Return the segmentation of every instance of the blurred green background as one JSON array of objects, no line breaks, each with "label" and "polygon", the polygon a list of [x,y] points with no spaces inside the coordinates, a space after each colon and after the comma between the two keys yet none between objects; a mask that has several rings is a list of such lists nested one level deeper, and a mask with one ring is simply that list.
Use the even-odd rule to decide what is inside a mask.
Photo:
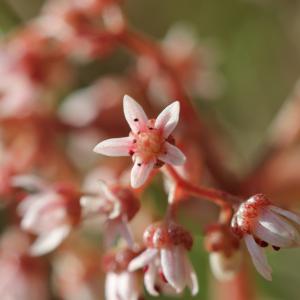
[{"label": "blurred green background", "polygon": [[[296,0],[165,0],[127,0],[126,8],[130,22],[137,28],[156,38],[162,38],[170,27],[175,23],[182,22],[192,26],[199,35],[199,40],[212,41],[217,48],[221,55],[221,71],[225,79],[226,86],[223,96],[215,101],[206,102],[195,98],[200,109],[214,114],[227,133],[233,144],[239,169],[248,168],[259,155],[263,146],[267,128],[272,119],[292,90],[294,85],[300,74],[300,1]],[[274,278],[272,283],[268,283],[256,276],[259,289],[259,299],[300,300],[300,276],[299,272],[300,254],[298,250],[270,252],[270,262],[274,269]],[[39,0],[0,0],[0,28],[2,36],[11,29],[37,14],[43,1]],[[208,260],[199,239],[194,247],[192,258],[197,269],[201,288],[198,298],[203,300],[210,299],[208,288],[211,276],[208,270]],[[121,53],[114,58],[85,67],[82,82],[86,82],[106,72],[116,72],[124,67],[128,62],[128,58]],[[188,295],[183,299],[190,299]]]}]

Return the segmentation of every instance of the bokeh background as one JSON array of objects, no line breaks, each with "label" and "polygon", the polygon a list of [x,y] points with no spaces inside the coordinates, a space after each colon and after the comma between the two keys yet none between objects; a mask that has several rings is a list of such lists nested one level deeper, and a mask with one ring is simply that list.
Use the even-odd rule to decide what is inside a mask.
[{"label": "bokeh background", "polygon": [[[267,134],[269,125],[286,98],[290,95],[297,80],[300,76],[300,2],[295,0],[133,0],[127,0],[126,9],[129,20],[135,27],[149,35],[159,39],[163,37],[171,26],[177,23],[184,23],[194,29],[200,41],[208,42],[216,49],[220,62],[220,71],[224,79],[224,91],[218,99],[212,100],[194,99],[207,118],[214,117],[234,150],[234,166],[241,173],[245,173],[259,158],[264,148],[264,141]],[[253,272],[258,291],[259,299],[298,300],[300,296],[300,276],[299,272],[300,254],[298,250],[268,252],[270,262],[274,269],[272,283],[266,282]],[[0,32],[2,37],[37,14],[44,1],[39,0],[0,0]],[[86,85],[103,74],[121,72],[130,62],[130,57],[125,52],[119,51],[111,57],[83,66],[77,81],[78,87]],[[212,276],[208,269],[208,259],[203,250],[201,238],[198,238],[192,253],[192,259],[197,270],[201,289],[197,299],[211,299]],[[183,299],[190,299],[188,293]]]}]

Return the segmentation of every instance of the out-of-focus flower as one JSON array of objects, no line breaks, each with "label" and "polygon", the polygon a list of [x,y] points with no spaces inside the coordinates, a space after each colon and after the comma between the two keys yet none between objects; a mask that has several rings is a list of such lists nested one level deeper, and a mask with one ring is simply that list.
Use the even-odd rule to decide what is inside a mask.
[{"label": "out-of-focus flower", "polygon": [[[78,127],[89,125],[94,122],[101,122],[101,127],[105,127],[105,122],[109,123],[111,128],[113,124],[107,118],[112,116],[116,119],[122,116],[116,115],[116,111],[122,106],[122,98],[126,90],[127,91],[133,91],[133,87],[127,78],[107,76],[98,80],[88,87],[76,91],[68,96],[63,102],[60,108],[59,113],[61,119],[68,123]],[[120,125],[115,119],[116,126]]]},{"label": "out-of-focus flower", "polygon": [[88,220],[88,218],[94,215],[99,215],[103,217],[106,226],[105,231],[107,233],[108,244],[112,243],[117,235],[120,234],[127,242],[130,247],[134,246],[133,238],[128,223],[136,214],[140,207],[139,200],[134,195],[131,190],[116,184],[109,185],[104,182],[99,180],[98,183],[100,192],[94,196],[85,196],[81,198],[80,203],[84,210],[84,214]]},{"label": "out-of-focus flower", "polygon": [[182,165],[185,161],[185,156],[179,149],[172,144],[172,140],[171,134],[178,122],[179,118],[179,102],[174,102],[163,110],[156,119],[148,119],[142,107],[130,97],[126,95],[123,102],[125,117],[132,131],[130,132],[129,137],[108,139],[99,143],[94,149],[95,152],[110,156],[132,156],[134,164],[131,174],[131,184],[133,188],[137,188],[143,185],[149,176],[155,166],[159,167],[164,163],[175,165]]},{"label": "out-of-focus flower", "polygon": [[99,259],[99,252],[92,248],[86,246],[86,240],[75,239],[65,248],[59,251],[55,254],[53,262],[53,281],[56,292],[62,300],[94,300],[99,299],[103,291],[102,287],[103,273],[101,270],[101,262]]},{"label": "out-of-focus flower", "polygon": [[138,253],[126,248],[121,250],[115,251],[109,253],[103,257],[103,266],[106,272],[107,272],[105,286],[105,294],[106,300],[137,300],[142,299],[143,292],[142,292],[138,273],[128,271],[128,264]]},{"label": "out-of-focus flower", "polygon": [[[37,256],[45,254],[53,250],[61,244],[64,239],[68,236],[72,228],[80,222],[81,211],[79,201],[79,195],[73,186],[62,183],[48,187],[45,183],[42,187],[39,182],[32,181],[30,182],[34,184],[38,192],[29,195],[22,200],[18,207],[18,212],[22,217],[21,224],[21,228],[26,231],[37,235],[38,237],[32,245],[30,251],[31,255]],[[16,182],[15,186],[27,188],[28,186],[28,180],[27,183],[22,175],[23,179],[19,177],[15,178]]]},{"label": "out-of-focus flower", "polygon": [[196,274],[193,267],[190,262],[187,253],[192,247],[193,243],[193,239],[189,232],[184,229],[179,225],[175,223],[167,222],[169,223],[159,223],[150,225],[146,230],[144,234],[144,241],[147,248],[144,252],[130,262],[128,269],[130,271],[134,271],[141,268],[145,268],[144,280],[147,291],[154,296],[158,296],[158,291],[156,288],[156,278],[158,274],[162,277],[163,281],[171,286],[177,293],[181,293],[187,285],[191,289],[191,293],[195,296],[198,292],[198,283]]},{"label": "out-of-focus flower", "polygon": [[16,228],[9,228],[2,236],[0,242],[0,278],[1,282],[0,289],[0,298],[3,300],[44,300],[48,299],[46,270],[45,267],[38,258],[33,258],[28,255],[28,250],[30,246],[30,241],[27,235]]},{"label": "out-of-focus flower", "polygon": [[[80,59],[84,59],[97,57],[105,55],[109,53],[114,49],[115,42],[112,32],[122,31],[125,25],[117,0],[89,0],[85,1],[77,0],[72,1],[60,0],[58,1],[48,1],[44,7],[41,15],[35,23],[46,36],[51,37],[60,41],[64,47],[66,52]],[[106,21],[109,15],[111,18],[110,22]],[[103,24],[107,25],[109,31],[107,31]]]},{"label": "out-of-focus flower", "polygon": [[218,280],[225,281],[232,279],[236,275],[240,268],[242,258],[242,254],[239,248],[239,239],[235,236],[230,227],[222,224],[213,224],[206,229],[205,240],[205,245],[206,249],[209,253],[210,265],[213,273]]},{"label": "out-of-focus flower", "polygon": [[[52,90],[61,87],[63,81],[65,85],[70,80],[70,71],[66,62],[65,55],[56,43],[40,35],[36,28],[28,26],[26,29],[19,32],[5,43],[1,44],[0,57],[0,73],[1,77],[0,88],[0,117],[19,117],[25,116],[34,112],[41,112],[52,108],[51,97]],[[64,77],[64,81],[60,80]]]},{"label": "out-of-focus flower", "polygon": [[[188,93],[193,97],[200,97],[204,99],[214,99],[220,96],[224,88],[224,80],[217,69],[219,62],[218,56],[214,48],[208,45],[200,44],[195,32],[187,26],[180,25],[176,25],[169,30],[161,44],[162,53],[166,61],[176,74]],[[142,56],[137,60],[137,73],[142,82],[146,84],[150,99],[159,103],[165,103],[166,100],[173,97],[172,85],[172,81],[167,72],[150,57]]]},{"label": "out-of-focus flower", "polygon": [[300,220],[300,216],[294,213],[275,206],[262,194],[257,194],[241,204],[232,220],[232,226],[236,234],[244,240],[257,270],[265,279],[270,280],[272,279],[271,274],[272,270],[268,263],[263,249],[269,245],[275,250],[282,248],[299,247],[300,243],[300,234],[299,230]]}]

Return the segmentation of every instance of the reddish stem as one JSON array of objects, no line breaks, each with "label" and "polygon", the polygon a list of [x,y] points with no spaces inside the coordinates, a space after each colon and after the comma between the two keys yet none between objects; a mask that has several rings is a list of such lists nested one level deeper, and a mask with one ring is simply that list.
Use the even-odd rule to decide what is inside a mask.
[{"label": "reddish stem", "polygon": [[192,184],[181,177],[175,169],[169,165],[166,165],[165,168],[168,173],[172,179],[176,182],[177,188],[180,189],[189,194],[197,197],[204,198],[212,202],[221,207],[221,221],[227,224],[230,223],[232,216],[233,210],[233,206],[237,205],[242,202],[239,197],[232,195],[224,191],[211,188],[204,187],[200,187]]}]

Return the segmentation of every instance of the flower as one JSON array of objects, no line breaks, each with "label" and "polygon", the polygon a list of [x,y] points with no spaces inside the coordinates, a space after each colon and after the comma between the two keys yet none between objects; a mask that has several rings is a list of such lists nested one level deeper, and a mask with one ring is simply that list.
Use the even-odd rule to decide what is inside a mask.
[{"label": "flower", "polygon": [[128,265],[131,260],[137,255],[137,253],[127,248],[117,251],[113,251],[107,254],[103,258],[103,267],[107,273],[105,285],[105,294],[106,300],[137,300],[141,299],[142,292],[139,283],[139,277],[137,272],[131,272],[127,270]]},{"label": "flower", "polygon": [[19,228],[13,227],[9,227],[6,231],[2,233],[0,243],[0,278],[1,282],[0,289],[0,298],[4,300],[16,300],[20,299],[27,300],[48,300],[47,273],[47,266],[38,258],[28,256],[28,250],[30,246],[30,237],[23,232]]},{"label": "flower", "polygon": [[144,252],[130,262],[128,269],[130,271],[134,271],[140,268],[145,268],[145,274],[144,279],[146,290],[152,295],[157,297],[159,293],[155,286],[157,273],[160,274],[164,282],[169,284],[177,293],[181,293],[184,289],[186,285],[191,289],[192,295],[196,295],[198,292],[198,283],[196,274],[193,267],[188,259],[187,252],[192,248],[193,242],[192,236],[187,231],[177,224],[173,223],[159,223],[157,224],[151,224],[146,230],[144,234],[144,241],[147,248]]},{"label": "flower", "polygon": [[106,226],[107,238],[107,243],[110,244],[114,241],[116,235],[120,234],[126,241],[130,247],[134,247],[134,243],[131,231],[129,227],[128,223],[135,215],[140,208],[140,204],[138,200],[130,190],[130,189],[114,184],[109,185],[104,182],[99,180],[100,193],[95,196],[83,196],[80,200],[81,205],[87,218],[91,215],[99,215],[103,217]]},{"label": "flower", "polygon": [[240,205],[232,220],[232,226],[234,230],[239,237],[243,238],[245,242],[257,271],[267,280],[271,280],[272,278],[271,274],[272,270],[268,263],[263,249],[269,245],[275,250],[282,248],[296,247],[300,245],[300,233],[299,235],[300,216],[291,212],[275,206],[262,194],[258,194],[253,196]]},{"label": "flower", "polygon": [[[40,182],[36,182],[37,193],[27,195],[18,206],[18,212],[22,217],[21,224],[21,228],[26,231],[37,235],[38,236],[32,245],[30,251],[31,255],[36,256],[45,254],[53,250],[61,244],[64,239],[68,236],[74,226],[79,223],[80,219],[81,211],[79,203],[79,198],[76,192],[72,187],[65,184],[60,184],[50,187],[42,186]],[[30,180],[26,183],[26,176],[19,176],[18,181],[15,177],[15,181],[20,182],[19,187],[25,182],[24,186],[29,183],[31,188],[33,186],[34,180]],[[24,180],[20,177],[25,177]]]},{"label": "flower", "polygon": [[240,241],[234,234],[229,226],[224,224],[212,224],[207,228],[204,241],[206,250],[209,252],[209,259],[211,268],[213,273],[217,279],[221,281],[225,281],[233,279],[236,275],[240,268],[241,263],[242,259],[242,254],[240,248]]},{"label": "flower", "polygon": [[155,166],[160,166],[164,163],[175,165],[182,165],[185,161],[185,156],[179,149],[172,144],[172,139],[170,135],[178,123],[180,106],[178,101],[173,102],[162,111],[156,119],[148,119],[142,107],[134,100],[125,94],[123,105],[125,117],[131,129],[131,131],[128,137],[108,139],[103,141],[96,145],[94,151],[101,154],[111,156],[132,156],[134,164],[131,173],[131,184],[133,188],[137,188],[143,185],[149,176],[150,173]]},{"label": "flower", "polygon": [[86,244],[82,237],[74,234],[72,237],[64,247],[55,253],[54,259],[52,261],[52,280],[55,291],[59,299],[68,300],[82,300],[80,299],[89,300],[98,299],[103,292],[103,288],[101,284],[99,284],[103,279],[103,273],[101,267],[101,262],[99,258],[101,251],[99,247],[92,247]]}]

